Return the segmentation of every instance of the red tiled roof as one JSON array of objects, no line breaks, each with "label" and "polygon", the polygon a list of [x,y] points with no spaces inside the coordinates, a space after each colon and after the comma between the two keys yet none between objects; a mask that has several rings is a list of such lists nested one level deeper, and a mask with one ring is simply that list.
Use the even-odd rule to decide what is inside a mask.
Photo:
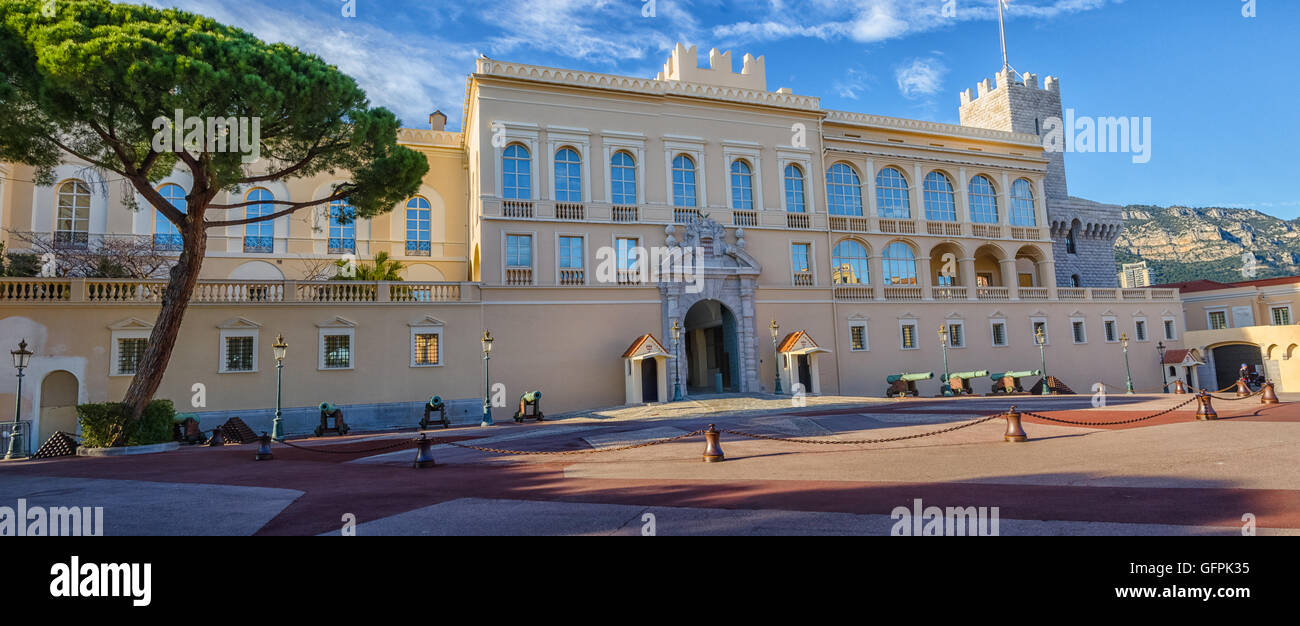
[{"label": "red tiled roof", "polygon": [[1177,350],[1170,350],[1165,353],[1164,364],[1169,365],[1174,365],[1181,364],[1187,356],[1188,350],[1184,349]]},{"label": "red tiled roof", "polygon": [[636,355],[639,349],[648,341],[654,341],[662,349],[662,345],[650,333],[637,338],[625,352],[621,358],[630,358]]},{"label": "red tiled roof", "polygon": [[1150,288],[1168,288],[1177,289],[1182,293],[1190,293],[1248,287],[1262,287],[1300,283],[1300,276],[1285,277],[1228,283],[1202,279],[1177,283],[1154,285]]},{"label": "red tiled roof", "polygon": [[788,334],[780,344],[778,349],[778,353],[784,353],[790,351],[798,341],[800,337],[804,335],[806,332],[801,330]]}]

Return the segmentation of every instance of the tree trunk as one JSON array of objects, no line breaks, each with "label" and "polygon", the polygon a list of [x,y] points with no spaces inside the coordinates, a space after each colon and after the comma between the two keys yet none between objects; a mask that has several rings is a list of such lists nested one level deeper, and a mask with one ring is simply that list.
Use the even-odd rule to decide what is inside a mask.
[{"label": "tree trunk", "polygon": [[126,444],[126,434],[131,431],[131,426],[138,421],[159,387],[173,351],[181,326],[183,318],[199,276],[206,248],[207,234],[199,219],[197,224],[191,224],[184,234],[182,251],[176,264],[170,271],[170,281],[164,293],[160,310],[155,322],[147,347],[138,365],[136,373],[125,395],[123,402],[127,409],[127,419],[111,445],[122,446]]}]

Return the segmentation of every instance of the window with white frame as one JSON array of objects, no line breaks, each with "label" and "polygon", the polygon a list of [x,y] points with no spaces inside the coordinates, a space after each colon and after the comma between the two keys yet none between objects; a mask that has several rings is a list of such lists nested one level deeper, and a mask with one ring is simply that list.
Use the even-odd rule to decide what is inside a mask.
[{"label": "window with white frame", "polygon": [[1163,325],[1164,335],[1166,340],[1177,340],[1177,328],[1175,319],[1171,318],[1163,318]]},{"label": "window with white frame", "polygon": [[319,348],[320,354],[319,369],[326,370],[351,369],[354,367],[354,331],[350,328],[321,328],[320,333],[320,341]]},{"label": "window with white frame", "polygon": [[827,172],[827,194],[830,215],[863,216],[863,208],[861,184],[858,174],[852,167],[845,163],[836,163]]},{"label": "window with white frame", "polygon": [[1086,328],[1085,321],[1080,318],[1072,318],[1071,321],[1072,336],[1075,344],[1083,344],[1087,343]]},{"label": "window with white frame", "polygon": [[813,286],[815,282],[812,266],[812,247],[810,243],[791,243],[791,257],[793,280],[794,286]]},{"label": "window with white frame", "polygon": [[754,206],[753,197],[753,175],[751,167],[746,161],[737,159],[733,162],[730,169],[730,176],[732,200],[732,208],[736,210],[753,210]]},{"label": "window with white frame", "polygon": [[903,350],[919,350],[918,326],[917,322],[904,320],[900,322],[900,348]]},{"label": "window with white frame", "polygon": [[585,244],[584,237],[580,235],[559,235],[557,241],[557,259],[559,266],[559,284],[585,284],[585,261],[584,252]]},{"label": "window with white frame", "polygon": [[1008,344],[1008,339],[1007,328],[1005,320],[992,320],[990,324],[992,341],[993,347],[1006,347]]},{"label": "window with white frame", "polygon": [[886,167],[879,172],[876,178],[877,209],[879,217],[889,219],[910,219],[911,215],[910,198],[910,190],[907,180],[901,171],[893,167]]},{"label": "window with white frame", "polygon": [[1106,343],[1115,343],[1119,341],[1117,322],[1115,319],[1105,319],[1103,322],[1105,338]]},{"label": "window with white frame", "polygon": [[1209,311],[1207,314],[1208,325],[1210,330],[1222,330],[1228,328],[1227,318],[1227,314],[1225,310],[1218,310],[1214,311]]},{"label": "window with white frame", "polygon": [[966,347],[964,329],[964,323],[960,321],[955,321],[949,320],[947,324],[948,343],[950,348],[962,348]]},{"label": "window with white frame", "polygon": [[554,164],[555,174],[555,201],[560,202],[568,202],[575,203],[583,201],[582,184],[582,159],[576,150],[567,147],[561,149],[556,152]]},{"label": "window with white frame", "polygon": [[1148,341],[1149,335],[1147,325],[1147,320],[1144,318],[1139,318],[1134,321],[1135,327],[1135,340],[1139,342],[1144,342]]},{"label": "window with white frame", "polygon": [[697,175],[695,162],[689,155],[681,154],[675,157],[672,163],[672,186],[674,207],[693,208],[697,206]]},{"label": "window with white frame", "polygon": [[948,176],[938,171],[932,171],[926,176],[923,189],[926,213],[926,219],[932,221],[942,221],[953,222],[957,221],[956,204],[954,188]]},{"label": "window with white frame", "polygon": [[427,326],[411,326],[411,367],[433,367],[443,365],[441,349],[441,337],[443,330],[442,326],[431,325]]},{"label": "window with white frame", "polygon": [[57,196],[57,209],[54,244],[58,246],[83,247],[88,246],[88,238],[91,197],[90,187],[84,181],[73,179],[60,184]]},{"label": "window with white frame", "polygon": [[220,331],[220,373],[252,373],[258,371],[257,345],[258,341],[258,331],[254,329],[230,329]]},{"label": "window with white frame", "polygon": [[532,268],[532,236],[527,234],[507,234],[506,239],[506,267],[511,268]]},{"label": "window with white frame", "polygon": [[1281,326],[1290,325],[1292,322],[1291,309],[1288,304],[1287,306],[1275,306],[1270,308],[1270,317],[1274,326]]},{"label": "window with white frame", "polygon": [[637,181],[636,162],[633,156],[624,150],[615,153],[611,159],[611,200],[613,204],[618,205],[628,206],[637,204]]},{"label": "window with white frame", "polygon": [[134,376],[138,370],[138,365],[148,345],[151,330],[134,330],[130,331],[113,331],[112,336],[113,345],[112,350],[113,376]]},{"label": "window with white frame", "polygon": [[1050,344],[1050,334],[1048,330],[1047,321],[1045,318],[1031,318],[1032,332],[1030,339],[1036,346],[1038,341],[1037,336],[1041,332],[1043,337],[1044,345]]},{"label": "window with white frame", "polygon": [[786,200],[786,211],[792,213],[802,213],[806,212],[805,191],[805,181],[803,171],[797,164],[788,164],[784,170],[784,177]]},{"label": "window with white frame", "polygon": [[1035,201],[1031,184],[1028,180],[1020,179],[1013,183],[1012,188],[1010,222],[1012,226],[1025,227],[1031,227],[1036,226],[1036,220]]},{"label": "window with white frame", "polygon": [[968,197],[970,204],[971,222],[978,223],[995,224],[999,222],[999,215],[997,193],[992,181],[983,175],[978,175],[971,179],[968,189]]},{"label": "window with white frame", "polygon": [[868,328],[866,322],[858,322],[850,325],[850,343],[851,351],[858,352],[865,351],[869,351]]},{"label": "window with white frame", "polygon": [[531,175],[531,156],[527,148],[515,142],[506,148],[502,157],[503,179],[503,198],[509,200],[530,200],[532,196]]}]

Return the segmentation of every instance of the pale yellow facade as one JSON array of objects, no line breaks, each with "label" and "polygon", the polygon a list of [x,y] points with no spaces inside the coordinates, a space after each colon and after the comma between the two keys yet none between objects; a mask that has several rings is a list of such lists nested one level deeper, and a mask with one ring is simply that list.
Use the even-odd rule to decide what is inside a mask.
[{"label": "pale yellow facade", "polygon": [[1240,366],[1244,364],[1276,383],[1279,392],[1300,392],[1300,328],[1294,315],[1300,311],[1300,277],[1248,282],[1211,288],[1190,288],[1183,296],[1188,331],[1183,344],[1197,349],[1203,356],[1205,364],[1201,378],[1222,387],[1237,379]]},{"label": "pale yellow facade", "polygon": [[[201,284],[159,395],[208,421],[238,414],[258,430],[267,429],[276,386],[270,344],[282,332],[290,346],[284,372],[284,402],[291,432],[308,432],[322,400],[343,406],[367,426],[414,425],[429,395],[451,398],[458,421],[476,423],[485,389],[511,407],[522,392],[543,389],[547,414],[641,401],[668,401],[678,380],[686,396],[713,391],[771,393],[780,367],[783,392],[881,396],[891,373],[934,372],[937,380],[921,384],[922,395],[937,395],[944,363],[937,328],[948,328],[950,371],[1037,370],[1042,356],[1033,331],[1044,325],[1046,370],[1083,394],[1096,382],[1124,384],[1121,332],[1134,339],[1129,356],[1136,387],[1151,390],[1163,384],[1155,345],[1182,346],[1182,305],[1175,290],[1058,286],[1046,192],[1050,165],[1035,135],[822,109],[818,98],[767,88],[762,59],[747,58],[739,73],[718,53],[711,68],[695,68],[695,50],[679,47],[657,79],[621,77],[480,59],[468,83],[462,131],[404,129],[400,140],[430,158],[415,225],[405,205],[353,227],[355,255],[363,262],[383,250],[405,264],[405,284],[312,281],[344,253],[324,207],[277,220],[270,231],[231,228],[212,232]],[[116,399],[131,379],[115,370],[156,315],[156,282],[51,277],[0,282],[0,337],[7,346],[25,337],[37,353],[24,385],[24,417],[51,415],[39,431],[51,433],[68,403]],[[0,202],[7,250],[22,250],[21,232],[57,236],[60,201],[80,210],[60,186],[87,173],[69,163],[53,187],[36,187],[24,166],[1,166]],[[132,212],[123,204],[120,183],[88,183],[90,208],[76,226],[91,246],[99,236],[155,236],[155,220],[149,211]],[[620,249],[703,249],[690,281],[644,281]],[[323,177],[266,187],[278,199],[322,198],[337,179]],[[648,333],[669,353],[635,364],[622,356],[631,342]],[[801,330],[817,345],[776,356],[770,322],[780,324],[778,340]],[[0,370],[0,419],[12,419],[13,373]],[[256,365],[237,358],[238,371],[228,371],[227,351],[246,349],[251,336]],[[487,382],[479,339],[487,328],[496,339]],[[436,364],[419,362],[436,340]],[[1177,323],[1172,337],[1161,334],[1166,318]],[[682,327],[682,341],[673,343],[673,321]],[[164,183],[189,187],[180,175]]]}]

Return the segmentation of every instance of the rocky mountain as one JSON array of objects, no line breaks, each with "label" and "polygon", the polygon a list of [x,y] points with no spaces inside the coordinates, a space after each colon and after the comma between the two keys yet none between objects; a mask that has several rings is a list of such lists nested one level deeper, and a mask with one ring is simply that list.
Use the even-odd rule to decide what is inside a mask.
[{"label": "rocky mountain", "polygon": [[[1125,228],[1116,242],[1116,258],[1119,263],[1147,261],[1154,284],[1203,279],[1232,282],[1300,274],[1300,219],[1286,221],[1254,210],[1222,208],[1163,207],[1132,205],[1124,209]],[[1256,265],[1253,277],[1245,270],[1250,253],[1254,255]]]}]

